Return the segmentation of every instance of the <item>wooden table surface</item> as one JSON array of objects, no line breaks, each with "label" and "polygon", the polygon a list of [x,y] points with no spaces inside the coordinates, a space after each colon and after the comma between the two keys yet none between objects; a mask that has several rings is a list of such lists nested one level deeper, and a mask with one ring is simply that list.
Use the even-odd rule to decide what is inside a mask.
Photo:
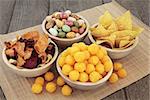
[{"label": "wooden table surface", "polygon": [[[45,16],[54,12],[54,11],[70,9],[71,11],[76,12],[90,8],[106,3],[112,1],[110,0],[0,0],[0,34],[5,34],[9,32],[16,31],[25,28],[33,26],[41,23]],[[148,100],[150,99],[149,94],[150,96],[149,89],[150,74],[142,79],[127,87],[120,90],[105,98],[103,99],[106,100]],[[115,0],[127,9],[131,10],[131,12],[145,23],[145,24],[150,25],[150,13],[149,15],[150,7],[150,0]],[[0,100],[6,100],[5,95],[0,87]]]}]

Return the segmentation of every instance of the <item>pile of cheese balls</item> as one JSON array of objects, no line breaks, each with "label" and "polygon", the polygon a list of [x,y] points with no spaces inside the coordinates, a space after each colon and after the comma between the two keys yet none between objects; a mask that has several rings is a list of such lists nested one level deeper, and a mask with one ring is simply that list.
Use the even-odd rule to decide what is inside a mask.
[{"label": "pile of cheese balls", "polygon": [[56,77],[55,76],[54,73],[49,71],[50,72],[46,72],[43,77],[41,76],[36,78],[33,85],[32,86],[32,93],[38,94],[42,92],[43,90],[44,84],[46,84],[45,87],[46,91],[50,93],[54,93],[56,91],[57,87],[57,86],[62,87],[61,90],[61,91],[64,96],[68,96],[72,94],[72,89],[69,85],[65,84],[65,83],[62,77],[60,76],[57,77],[56,82],[54,78]]},{"label": "pile of cheese balls", "polygon": [[62,38],[74,38],[79,36],[84,33],[84,30],[85,32],[87,26],[86,25],[85,21],[82,19],[77,15],[73,13],[69,10],[64,11],[66,12],[56,12],[51,15],[47,16],[46,19],[46,23],[45,27],[50,34],[57,37]]},{"label": "pile of cheese balls", "polygon": [[113,65],[111,60],[107,54],[106,50],[99,46],[100,45],[95,44],[87,45],[82,42],[78,43],[75,43],[71,46],[73,47],[69,47],[64,51],[62,52],[60,58],[58,59],[58,63],[61,68],[62,73],[67,76],[70,80],[74,81],[85,82],[96,82],[103,78],[108,72],[112,69]]}]

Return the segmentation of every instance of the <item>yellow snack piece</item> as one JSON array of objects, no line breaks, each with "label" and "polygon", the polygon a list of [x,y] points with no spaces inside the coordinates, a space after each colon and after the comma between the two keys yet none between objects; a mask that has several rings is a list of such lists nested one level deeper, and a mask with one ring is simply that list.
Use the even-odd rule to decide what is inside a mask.
[{"label": "yellow snack piece", "polygon": [[63,86],[65,83],[64,79],[60,76],[58,76],[57,79],[57,85],[59,86]]},{"label": "yellow snack piece", "polygon": [[104,55],[108,55],[106,49],[102,47],[101,48],[101,49],[104,54]]},{"label": "yellow snack piece", "polygon": [[76,70],[79,72],[84,72],[86,69],[86,64],[84,63],[75,63],[74,68]]},{"label": "yellow snack piece", "polygon": [[95,55],[99,49],[99,46],[98,45],[94,43],[94,44],[89,45],[88,47],[88,51],[89,51],[91,55]]},{"label": "yellow snack piece", "polygon": [[38,77],[36,78],[34,83],[37,84],[39,84],[43,86],[44,84],[44,78],[42,77]]},{"label": "yellow snack piece", "polygon": [[62,67],[65,63],[65,57],[61,56],[58,61],[59,66]]},{"label": "yellow snack piece", "polygon": [[99,74],[103,74],[105,70],[104,67],[104,65],[100,63],[98,63],[95,68],[95,69]]},{"label": "yellow snack piece", "polygon": [[112,32],[118,31],[118,27],[116,23],[115,24],[114,20],[108,28],[109,32],[114,33]]},{"label": "yellow snack piece", "polygon": [[33,93],[38,94],[42,92],[42,88],[43,89],[41,84],[38,84],[36,83],[32,85],[32,90],[31,88],[32,92]]},{"label": "yellow snack piece", "polygon": [[44,76],[45,80],[48,81],[52,81],[54,78],[54,74],[51,72],[46,72]]},{"label": "yellow snack piece", "polygon": [[118,62],[115,62],[113,68],[114,66],[114,70],[117,71],[122,68],[122,64]]},{"label": "yellow snack piece", "polygon": [[65,59],[65,63],[69,65],[74,65],[75,61],[74,58],[70,55],[68,55]]},{"label": "yellow snack piece", "polygon": [[62,94],[65,96],[70,96],[72,93],[72,88],[70,86],[66,85],[64,85],[61,90]]},{"label": "yellow snack piece", "polygon": [[68,54],[69,56],[69,54],[68,50],[66,50],[62,52],[61,55],[62,57],[66,57]]},{"label": "yellow snack piece", "polygon": [[73,67],[71,65],[65,64],[62,68],[62,73],[65,75],[69,75],[69,72],[73,70]]},{"label": "yellow snack piece", "polygon": [[101,75],[104,77],[107,75],[107,72],[104,71]]},{"label": "yellow snack piece", "polygon": [[88,65],[88,61],[86,59],[84,62],[86,65],[87,66]]},{"label": "yellow snack piece", "polygon": [[88,74],[84,72],[81,72],[79,76],[79,81],[82,82],[87,82],[88,80]]},{"label": "yellow snack piece", "polygon": [[106,72],[109,72],[113,66],[112,62],[110,61],[106,61],[104,64],[104,68]]},{"label": "yellow snack piece", "polygon": [[104,58],[101,59],[101,61],[103,64],[111,59],[108,57],[110,56],[106,55],[102,57]]},{"label": "yellow snack piece", "polygon": [[121,78],[123,78],[127,76],[127,71],[123,68],[122,68],[117,71],[117,75]]},{"label": "yellow snack piece", "polygon": [[96,56],[91,56],[88,61],[90,63],[94,65],[98,64],[99,60],[100,59]]},{"label": "yellow snack piece", "polygon": [[52,93],[56,91],[56,84],[53,82],[48,82],[46,85],[46,90],[50,93]]},{"label": "yellow snack piece", "polygon": [[84,62],[84,61],[86,57],[84,52],[77,52],[74,54],[74,58],[76,62]]},{"label": "yellow snack piece", "polygon": [[98,73],[99,72],[94,71],[90,73],[89,78],[91,82],[96,82],[103,77]]},{"label": "yellow snack piece", "polygon": [[102,59],[104,55],[103,51],[101,49],[97,51],[96,56],[100,59]]},{"label": "yellow snack piece", "polygon": [[69,74],[69,79],[73,81],[77,81],[79,78],[79,72],[76,70],[72,70]]},{"label": "yellow snack piece", "polygon": [[83,51],[85,54],[85,59],[89,59],[90,58],[90,54],[88,50]]},{"label": "yellow snack piece", "polygon": [[111,83],[114,83],[118,81],[118,75],[116,73],[112,73],[112,74],[109,79],[110,84]]},{"label": "yellow snack piece", "polygon": [[78,45],[81,51],[87,50],[87,44],[86,46],[84,42],[79,42]]},{"label": "yellow snack piece", "polygon": [[70,53],[72,55],[75,53],[80,51],[79,47],[75,46],[73,46],[72,48],[71,46]]},{"label": "yellow snack piece", "polygon": [[95,71],[95,68],[93,64],[88,64],[85,71],[88,75],[89,74],[93,71]]}]

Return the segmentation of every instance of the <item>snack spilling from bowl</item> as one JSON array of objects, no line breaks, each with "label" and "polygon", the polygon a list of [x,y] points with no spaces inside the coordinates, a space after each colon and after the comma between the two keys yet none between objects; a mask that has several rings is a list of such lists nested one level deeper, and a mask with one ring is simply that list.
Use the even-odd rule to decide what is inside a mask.
[{"label": "snack spilling from bowl", "polygon": [[61,38],[69,38],[67,39],[78,37],[84,33],[86,29],[87,25],[86,26],[85,20],[84,20],[80,17],[77,15],[73,13],[69,10],[64,11],[66,12],[56,12],[51,15],[47,16],[46,18],[46,22],[45,27],[47,31],[48,32],[53,36]]},{"label": "snack spilling from bowl", "polygon": [[100,80],[107,75],[108,72],[112,69],[113,65],[111,60],[107,54],[106,50],[101,47],[98,46],[100,45],[95,44],[87,45],[82,42],[78,43],[75,43],[71,46],[73,47],[69,47],[64,51],[62,52],[59,59],[58,60],[59,67],[61,68],[61,72],[71,80],[73,81],[86,82],[96,82]]},{"label": "snack spilling from bowl", "polygon": [[17,37],[17,39],[13,41],[11,41],[5,42],[6,48],[5,53],[9,62],[10,63],[16,66],[18,67],[16,68],[24,68],[31,69],[35,68],[40,67],[50,62],[53,56],[55,49],[53,44],[49,42],[48,38],[49,37],[36,31],[31,31],[26,33],[21,36]]},{"label": "snack spilling from bowl", "polygon": [[91,33],[95,40],[96,40],[97,44],[99,44],[108,48],[115,49],[125,49],[133,45],[137,36],[143,31],[143,28],[136,26],[133,25],[131,16],[130,11],[125,12],[124,14],[120,16],[115,19],[114,19],[108,11],[106,11],[103,15],[99,17],[99,22],[97,26],[91,28]]}]

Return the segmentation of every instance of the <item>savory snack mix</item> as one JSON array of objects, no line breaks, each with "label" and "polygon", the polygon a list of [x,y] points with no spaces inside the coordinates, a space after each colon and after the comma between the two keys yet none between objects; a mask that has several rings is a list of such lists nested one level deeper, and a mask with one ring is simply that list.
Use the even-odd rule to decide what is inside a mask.
[{"label": "savory snack mix", "polygon": [[78,43],[75,43],[71,46],[73,47],[69,47],[64,51],[62,52],[60,58],[58,59],[58,63],[61,68],[63,74],[67,76],[70,80],[74,81],[85,82],[96,82],[98,81],[107,75],[108,72],[112,69],[113,65],[111,60],[107,54],[106,50],[101,47],[98,46],[100,45],[95,44],[87,45],[82,42]]},{"label": "savory snack mix", "polygon": [[125,12],[124,14],[120,16],[115,19],[113,19],[113,18],[109,12],[107,10],[103,15],[99,17],[99,22],[97,26],[96,27],[92,27],[91,29],[91,33],[95,40],[96,40],[97,44],[99,44],[108,48],[115,49],[124,49],[129,47],[134,44],[135,40],[135,39],[143,30],[143,28],[133,25],[131,16],[130,11]]},{"label": "savory snack mix", "polygon": [[57,37],[62,38],[73,38],[78,37],[83,34],[86,29],[86,24],[84,20],[77,15],[73,13],[69,10],[64,11],[66,12],[61,11],[63,12],[56,12],[51,15],[47,16],[46,19],[46,23],[45,27],[46,29],[49,33],[50,34]]},{"label": "savory snack mix", "polygon": [[52,58],[54,53],[54,46],[53,44],[49,42],[48,38],[49,37],[36,31],[31,31],[33,32],[28,32],[24,34],[21,36],[17,37],[17,39],[13,41],[11,41],[5,42],[6,48],[5,52],[8,60],[10,63],[16,66],[18,67],[16,68],[26,68],[31,69],[39,67],[44,65],[51,61]]}]

